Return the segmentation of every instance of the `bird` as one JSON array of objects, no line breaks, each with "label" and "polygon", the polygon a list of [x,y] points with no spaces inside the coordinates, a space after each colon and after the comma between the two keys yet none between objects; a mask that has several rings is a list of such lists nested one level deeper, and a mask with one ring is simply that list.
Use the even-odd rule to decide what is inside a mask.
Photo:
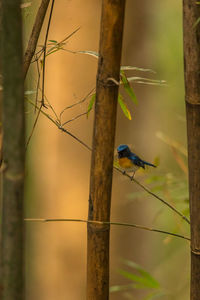
[{"label": "bird", "polygon": [[155,167],[153,168],[157,167],[155,165],[150,163],[143,160],[138,156],[130,150],[128,146],[124,144],[117,146],[118,158],[118,162],[121,168],[122,168],[125,174],[126,170],[128,172],[133,172],[133,174],[131,178],[133,181],[134,176],[136,171],[137,171],[141,166],[144,170],[146,165],[148,166]]}]

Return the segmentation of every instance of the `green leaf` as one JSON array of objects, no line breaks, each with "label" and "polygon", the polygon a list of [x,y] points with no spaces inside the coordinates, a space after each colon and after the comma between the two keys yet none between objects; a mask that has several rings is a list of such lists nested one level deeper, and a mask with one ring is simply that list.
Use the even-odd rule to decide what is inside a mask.
[{"label": "green leaf", "polygon": [[48,49],[47,53],[52,54],[49,52],[51,52],[56,49],[57,49],[57,46],[52,46],[52,47]]},{"label": "green leaf", "polygon": [[119,94],[118,97],[118,102],[125,116],[130,120],[132,119],[130,112],[128,108],[123,99],[121,94]]},{"label": "green leaf", "polygon": [[155,289],[159,288],[159,284],[158,283],[151,275],[147,273],[148,274],[142,274],[142,276],[137,275],[127,271],[121,270],[119,270],[120,274],[126,278],[129,279],[134,282],[138,283],[139,285],[136,286],[136,288],[155,288]]},{"label": "green leaf", "polygon": [[50,42],[58,44],[57,43],[59,42],[55,40],[49,40]]},{"label": "green leaf", "polygon": [[146,296],[143,300],[148,300],[161,299],[159,298],[166,295],[166,293],[162,291],[161,291],[159,292],[151,293]]},{"label": "green leaf", "polygon": [[47,51],[46,57],[62,49],[62,48],[57,47],[53,47]]},{"label": "green leaf", "polygon": [[124,71],[120,71],[121,78],[122,82],[123,85],[125,90],[128,94],[134,103],[137,104],[138,102],[133,90],[130,85],[128,80],[127,79],[126,75],[125,75]]},{"label": "green leaf", "polygon": [[146,283],[146,284],[150,286],[148,287],[155,288],[159,288],[160,286],[158,282],[151,276],[151,274],[146,271],[139,265],[132,261],[126,260],[124,262],[126,265],[135,269],[139,272]]},{"label": "green leaf", "polygon": [[200,17],[199,17],[194,24],[193,27],[194,28],[198,25],[200,21]]},{"label": "green leaf", "polygon": [[96,98],[96,94],[97,93],[93,94],[90,100],[88,107],[87,114],[87,119],[89,115],[89,113],[92,109]]}]

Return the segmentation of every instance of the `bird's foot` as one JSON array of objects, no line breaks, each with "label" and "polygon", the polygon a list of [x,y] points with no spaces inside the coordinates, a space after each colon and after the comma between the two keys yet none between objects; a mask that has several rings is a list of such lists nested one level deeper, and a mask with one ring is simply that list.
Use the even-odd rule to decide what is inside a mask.
[{"label": "bird's foot", "polygon": [[135,172],[134,174],[133,172],[133,175],[131,177],[131,181],[135,180],[134,179]]}]

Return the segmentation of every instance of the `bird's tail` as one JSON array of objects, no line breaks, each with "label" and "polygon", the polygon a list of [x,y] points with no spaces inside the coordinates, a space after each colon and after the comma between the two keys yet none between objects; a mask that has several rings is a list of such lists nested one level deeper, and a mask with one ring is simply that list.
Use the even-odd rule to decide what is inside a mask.
[{"label": "bird's tail", "polygon": [[153,164],[149,163],[145,161],[143,161],[144,164],[155,168],[156,166]]}]

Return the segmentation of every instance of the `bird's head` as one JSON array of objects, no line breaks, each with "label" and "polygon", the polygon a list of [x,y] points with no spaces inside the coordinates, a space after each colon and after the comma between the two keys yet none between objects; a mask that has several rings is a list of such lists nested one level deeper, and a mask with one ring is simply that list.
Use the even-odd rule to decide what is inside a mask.
[{"label": "bird's head", "polygon": [[131,152],[128,146],[124,144],[120,145],[117,147],[118,156],[119,158],[126,157],[131,153]]}]

